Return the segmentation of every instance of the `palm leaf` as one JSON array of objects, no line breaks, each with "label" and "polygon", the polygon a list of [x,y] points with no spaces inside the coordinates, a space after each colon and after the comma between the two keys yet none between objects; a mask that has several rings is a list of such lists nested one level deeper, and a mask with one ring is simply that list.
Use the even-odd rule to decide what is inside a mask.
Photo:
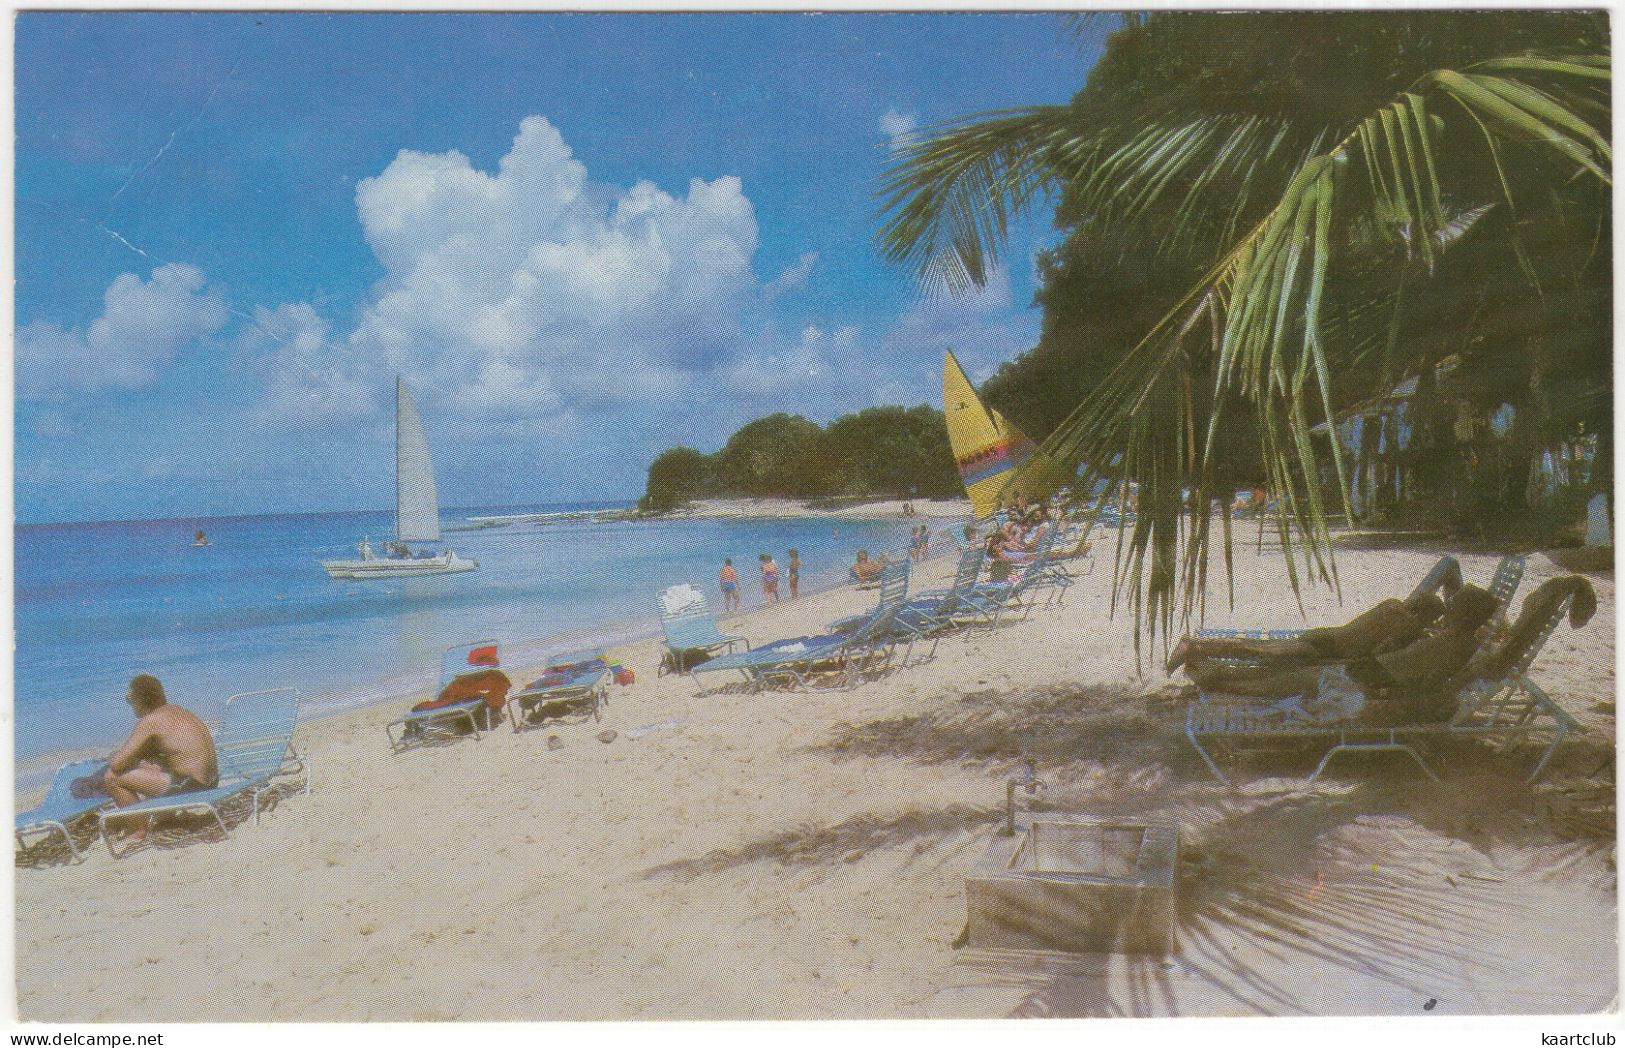
[{"label": "palm leaf", "polygon": [[[1205,578],[1210,504],[1227,501],[1229,485],[1213,457],[1226,413],[1243,411],[1259,432],[1261,466],[1285,508],[1279,527],[1292,587],[1300,586],[1299,567],[1335,586],[1336,579],[1314,430],[1337,415],[1336,377],[1346,374],[1356,346],[1328,344],[1322,316],[1328,281],[1361,250],[1355,228],[1377,231],[1426,264],[1465,234],[1489,205],[1448,216],[1436,159],[1447,123],[1431,119],[1425,95],[1435,90],[1471,114],[1489,155],[1501,150],[1548,150],[1606,182],[1611,157],[1603,130],[1522,76],[1563,74],[1568,65],[1506,65],[1501,72],[1435,73],[1361,122],[1334,148],[1303,163],[1275,206],[1149,334],[1049,438],[1044,448],[1056,461],[1085,469],[1086,485],[1104,473],[1089,463],[1119,462],[1111,477],[1138,482],[1143,508],[1114,583],[1127,589],[1139,647],[1141,625],[1171,631],[1177,578],[1183,580],[1185,614],[1195,606],[1192,588]],[[1212,384],[1199,398],[1162,396],[1171,379],[1204,354],[1211,357]],[[1344,513],[1349,489],[1339,441],[1331,439],[1329,455]],[[1199,429],[1205,434],[1193,456],[1179,454],[1182,435]],[[1169,571],[1172,547],[1184,538],[1182,571]],[[1393,379],[1414,374],[1419,361],[1405,358]],[[1208,323],[1216,348],[1198,334]],[[1586,77],[1596,80],[1594,65],[1583,65]],[[1163,154],[1173,163],[1181,159],[1176,149]]]}]

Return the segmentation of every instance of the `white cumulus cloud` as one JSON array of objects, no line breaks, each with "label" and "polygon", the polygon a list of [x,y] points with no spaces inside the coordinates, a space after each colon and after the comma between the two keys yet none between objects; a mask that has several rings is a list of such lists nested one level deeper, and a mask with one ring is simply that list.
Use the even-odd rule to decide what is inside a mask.
[{"label": "white cumulus cloud", "polygon": [[691,179],[685,194],[675,196],[646,181],[625,189],[594,184],[557,129],[541,116],[527,117],[495,172],[478,171],[460,151],[433,155],[403,150],[382,172],[357,184],[357,208],[364,235],[386,271],[347,342],[364,357],[412,373],[424,374],[456,404],[473,409],[555,410],[563,404],[631,399],[641,371],[708,374],[743,351],[738,319],[743,307],[764,294],[750,266],[758,243],[755,214],[738,178]]},{"label": "white cumulus cloud", "polygon": [[182,348],[221,328],[228,319],[228,308],[217,289],[207,288],[203,271],[189,264],[171,263],[157,267],[146,281],[133,272],[119,275],[104,292],[103,311],[84,329],[69,329],[47,322],[34,322],[19,330],[17,344],[17,378],[20,397],[47,399],[76,390],[138,389],[151,384]]},{"label": "white cumulus cloud", "polygon": [[808,283],[812,269],[819,257],[819,252],[811,251],[802,254],[796,263],[788,267],[763,287],[764,297],[769,301],[775,300],[784,295],[805,289]]},{"label": "white cumulus cloud", "polygon": [[879,125],[881,133],[885,136],[893,150],[898,150],[909,144],[918,126],[917,118],[911,114],[906,114],[894,109],[890,109],[880,117]]}]

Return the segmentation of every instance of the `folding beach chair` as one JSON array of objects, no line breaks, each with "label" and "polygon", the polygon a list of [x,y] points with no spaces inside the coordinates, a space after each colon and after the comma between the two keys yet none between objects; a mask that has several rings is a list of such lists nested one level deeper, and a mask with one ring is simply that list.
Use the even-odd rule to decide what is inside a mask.
[{"label": "folding beach chair", "polygon": [[[81,861],[84,857],[75,844],[72,833],[73,824],[112,803],[105,793],[83,798],[73,796],[73,785],[76,780],[96,774],[108,763],[102,759],[88,759],[65,764],[58,770],[41,803],[26,811],[17,812],[15,816],[15,834],[19,848],[25,851],[60,832],[74,862]],[[24,837],[38,832],[44,835],[30,844]]]},{"label": "folding beach chair", "polygon": [[865,672],[882,672],[889,667],[897,643],[906,637],[897,631],[894,621],[902,605],[899,601],[876,609],[856,629],[816,636],[789,638],[758,646],[748,651],[728,654],[690,668],[687,672],[699,687],[698,673],[704,672],[738,671],[753,690],[761,690],[776,681],[784,680],[801,687],[813,688],[815,680],[833,676],[837,686],[852,687]]},{"label": "folding beach chair", "polygon": [[416,707],[403,718],[385,726],[393,753],[417,746],[448,742],[463,738],[479,739],[482,730],[494,728],[493,713],[499,717],[506,699],[509,681],[501,671],[498,641],[487,640],[449,647],[443,654],[436,698]]},{"label": "folding beach chair", "polygon": [[[1293,698],[1270,703],[1201,694],[1187,709],[1186,736],[1215,778],[1230,783],[1205,744],[1220,746],[1246,741],[1328,740],[1330,745],[1307,780],[1312,784],[1339,753],[1394,751],[1408,756],[1432,779],[1438,779],[1415,745],[1436,738],[1475,738],[1503,750],[1543,736],[1549,740],[1526,781],[1533,782],[1541,774],[1561,741],[1584,728],[1526,676],[1529,668],[1574,601],[1572,594],[1549,611],[1519,651],[1501,650],[1509,669],[1496,680],[1464,679],[1455,683],[1455,710],[1447,722],[1388,726],[1361,723],[1359,717],[1315,717],[1295,706]],[[1477,655],[1466,672],[1479,662]]]},{"label": "folding beach chair", "polygon": [[283,775],[304,774],[304,792],[309,795],[311,784],[311,761],[292,746],[301,694],[293,687],[232,695],[227,701],[216,743],[219,782],[217,787],[148,799],[129,806],[104,810],[99,817],[102,837],[114,859],[121,857],[107,828],[110,821],[146,818],[150,829],[155,815],[200,809],[212,815],[223,836],[228,830],[220,810],[223,804],[246,793],[251,795],[252,820],[258,825],[261,796],[276,785],[273,780]]},{"label": "folding beach chair", "polygon": [[508,701],[509,718],[515,734],[548,721],[600,719],[602,709],[608,702],[608,687],[611,675],[610,663],[598,649],[591,649],[551,657],[545,675],[510,695]]},{"label": "folding beach chair", "polygon": [[748,650],[749,645],[745,638],[720,633],[703,591],[693,584],[685,583],[669,587],[657,594],[656,603],[665,637],[665,652],[658,673],[683,672],[686,668],[685,661],[692,652],[702,652],[708,657],[720,650],[732,651],[742,643]]}]

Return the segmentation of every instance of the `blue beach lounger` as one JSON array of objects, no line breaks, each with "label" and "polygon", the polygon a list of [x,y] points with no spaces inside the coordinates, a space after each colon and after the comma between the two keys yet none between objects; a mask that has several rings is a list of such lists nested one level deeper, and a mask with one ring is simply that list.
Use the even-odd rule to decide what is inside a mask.
[{"label": "blue beach lounger", "polygon": [[925,660],[935,657],[937,643],[943,633],[983,618],[985,613],[982,605],[971,600],[970,595],[973,591],[985,557],[985,551],[978,545],[964,549],[960,554],[952,584],[946,589],[920,592],[900,605],[895,622],[896,629],[910,635],[911,648],[905,658],[905,664],[912,660],[912,642],[931,638],[932,647]]},{"label": "blue beach lounger", "polygon": [[515,734],[549,720],[600,718],[602,707],[606,705],[611,671],[609,662],[599,650],[593,649],[554,656],[549,660],[547,674],[511,694],[508,700],[509,717]]},{"label": "blue beach lounger", "polygon": [[[1316,716],[1304,710],[1297,697],[1273,702],[1202,693],[1187,709],[1185,735],[1212,774],[1221,782],[1231,784],[1210,751],[1239,740],[1255,743],[1267,740],[1323,740],[1331,744],[1307,780],[1312,784],[1339,753],[1394,752],[1406,754],[1435,782],[1438,778],[1416,747],[1417,743],[1440,738],[1478,739],[1504,750],[1542,736],[1548,740],[1526,781],[1536,781],[1562,740],[1585,729],[1529,678],[1528,671],[1576,598],[1571,594],[1555,605],[1520,638],[1490,639],[1480,649],[1481,654],[1499,645],[1507,668],[1497,679],[1471,678],[1477,656],[1455,683],[1456,707],[1448,722],[1386,726],[1363,723],[1356,717]],[[1532,613],[1526,601],[1524,615]]]},{"label": "blue beach lounger", "polygon": [[71,828],[74,823],[111,803],[107,795],[99,793],[87,798],[76,798],[71,790],[75,780],[95,774],[105,767],[107,762],[102,759],[88,759],[65,764],[59,769],[41,803],[29,810],[15,813],[15,833],[19,848],[26,850],[32,845],[24,839],[26,835],[38,833],[45,834],[32,843],[39,844],[55,833],[61,834],[74,861],[81,861],[83,856],[74,843]]},{"label": "blue beach lounger", "polygon": [[814,679],[830,674],[837,674],[837,686],[852,687],[865,669],[883,669],[888,665],[900,636],[894,624],[900,602],[877,609],[854,630],[807,637],[789,638],[758,646],[748,651],[728,654],[691,668],[688,672],[698,686],[698,673],[737,670],[754,690],[760,690],[776,680],[786,680],[795,685],[812,688]]},{"label": "blue beach lounger", "polygon": [[[487,695],[482,693],[431,708],[416,711],[385,726],[393,752],[400,752],[413,746],[447,742],[466,737],[479,738],[482,727],[490,728],[490,705]],[[499,642],[489,639],[450,647],[443,653],[437,696],[461,679],[473,681],[500,669]]]},{"label": "blue beach lounger", "polygon": [[272,787],[275,777],[303,773],[305,794],[310,792],[311,768],[309,757],[300,754],[291,746],[301,694],[294,688],[285,688],[233,695],[227,701],[216,743],[219,784],[213,788],[153,798],[126,807],[107,809],[100,814],[101,835],[114,859],[121,857],[107,831],[109,822],[146,817],[150,829],[152,818],[159,814],[201,809],[212,815],[223,835],[228,831],[219,807],[244,793],[251,794],[252,820],[258,825],[261,795]]},{"label": "blue beach lounger", "polygon": [[696,585],[685,583],[669,587],[657,594],[656,602],[665,636],[666,652],[659,669],[660,673],[684,671],[687,653],[699,651],[709,656],[720,650],[733,651],[738,645],[750,646],[744,637],[720,634],[704,593]]}]

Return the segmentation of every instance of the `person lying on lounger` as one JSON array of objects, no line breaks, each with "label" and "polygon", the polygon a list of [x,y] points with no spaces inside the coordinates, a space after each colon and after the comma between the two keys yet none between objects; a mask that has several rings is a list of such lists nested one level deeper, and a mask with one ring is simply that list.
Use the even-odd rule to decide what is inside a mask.
[{"label": "person lying on lounger", "polygon": [[[1317,635],[1322,639],[1320,649],[1303,637],[1291,639],[1292,653],[1260,658],[1248,656],[1242,661],[1222,657],[1186,658],[1186,674],[1206,691],[1258,697],[1278,697],[1314,694],[1325,670],[1340,666],[1370,694],[1392,690],[1426,691],[1460,673],[1479,648],[1482,631],[1499,609],[1499,602],[1486,591],[1471,585],[1459,587],[1430,627],[1402,634],[1439,602],[1435,596],[1413,602],[1384,601],[1384,615],[1370,619],[1358,629],[1347,629],[1367,616]],[[1408,640],[1396,644],[1395,637],[1409,636]]]},{"label": "person lying on lounger", "polygon": [[1445,603],[1429,592],[1401,600],[1389,597],[1341,626],[1311,628],[1296,637],[1271,639],[1223,636],[1213,637],[1182,637],[1170,654],[1164,668],[1170,675],[1187,662],[1214,659],[1244,659],[1252,661],[1317,662],[1337,661],[1394,650],[1413,641],[1445,611]]},{"label": "person lying on lounger", "polygon": [[[218,784],[217,755],[209,728],[191,711],[168,702],[160,681],[144,673],[131,679],[126,699],[138,719],[133,731],[110,757],[107,768],[93,782],[75,783],[75,796],[105,793],[121,808],[145,799],[213,788]],[[138,838],[144,835],[144,828],[132,832]]]}]

